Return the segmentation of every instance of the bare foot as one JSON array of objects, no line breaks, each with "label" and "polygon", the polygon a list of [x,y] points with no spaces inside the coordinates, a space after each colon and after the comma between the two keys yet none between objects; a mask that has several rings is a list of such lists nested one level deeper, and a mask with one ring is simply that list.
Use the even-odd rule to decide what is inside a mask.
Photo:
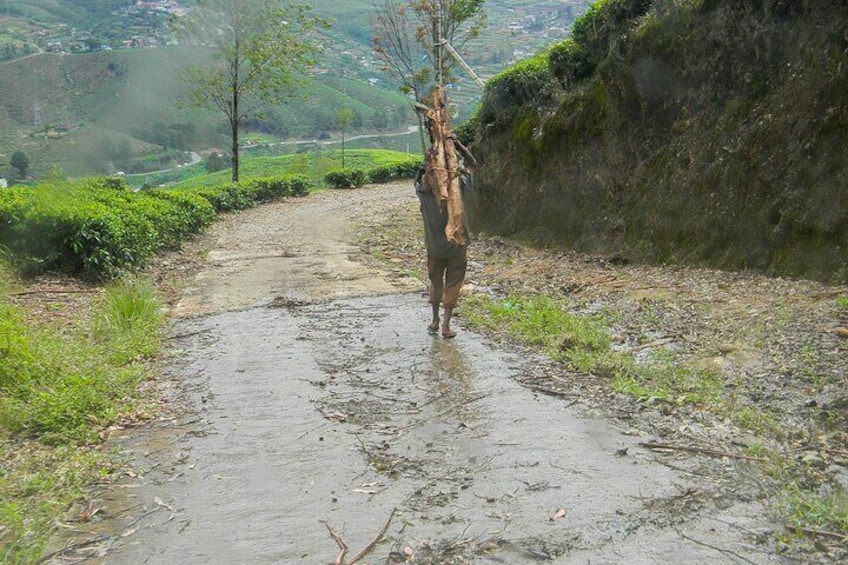
[{"label": "bare foot", "polygon": [[442,337],[447,339],[452,338],[453,338],[457,335],[455,331],[453,331],[449,328],[442,328]]},{"label": "bare foot", "polygon": [[438,332],[439,328],[439,324],[438,322],[434,322],[430,324],[427,326],[428,333],[434,334]]}]

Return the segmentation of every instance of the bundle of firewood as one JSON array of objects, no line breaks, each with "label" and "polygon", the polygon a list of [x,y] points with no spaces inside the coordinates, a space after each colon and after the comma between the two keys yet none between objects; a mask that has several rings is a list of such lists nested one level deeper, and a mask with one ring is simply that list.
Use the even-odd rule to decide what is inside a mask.
[{"label": "bundle of firewood", "polygon": [[449,244],[458,246],[465,245],[464,220],[464,212],[461,192],[460,175],[455,136],[450,130],[444,92],[440,85],[434,89],[431,99],[422,112],[426,121],[432,147],[426,152],[424,164],[425,168],[424,181],[432,190],[439,206],[447,206],[448,219],[445,232]]}]

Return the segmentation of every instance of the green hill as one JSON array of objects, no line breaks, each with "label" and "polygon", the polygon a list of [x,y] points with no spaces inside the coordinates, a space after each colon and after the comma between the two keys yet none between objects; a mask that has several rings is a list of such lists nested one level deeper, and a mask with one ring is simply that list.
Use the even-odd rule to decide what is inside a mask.
[{"label": "green hill", "polygon": [[[25,151],[38,177],[57,170],[73,176],[116,172],[138,173],[173,166],[188,158],[187,150],[228,146],[220,115],[178,110],[175,103],[184,89],[178,73],[200,55],[173,45],[165,11],[179,11],[178,5],[154,6],[127,0],[28,0],[24,2],[0,2],[0,177],[16,177],[8,162],[13,151]],[[316,139],[337,134],[334,123],[337,110],[345,106],[355,110],[351,134],[398,130],[416,122],[407,104],[372,53],[374,6],[372,0],[311,0],[315,13],[335,22],[322,41],[326,48],[315,74],[289,104],[269,109],[263,119],[249,122],[244,139],[265,135],[275,139],[290,138]],[[490,26],[463,51],[481,76],[489,76],[555,38],[563,38],[574,17],[586,8],[584,0],[488,0],[485,5]],[[450,89],[452,102],[459,104],[458,120],[465,120],[479,100],[481,90],[467,77],[460,75]]]},{"label": "green hill", "polygon": [[781,0],[690,0],[672,3],[646,0],[608,0],[599,2],[575,24],[573,38],[489,81],[479,117],[480,191],[469,212],[476,227],[498,233],[526,233],[573,248],[650,261],[686,263],[848,281],[848,6],[845,1],[789,2]]},{"label": "green hill", "polygon": [[[116,170],[134,172],[133,165],[146,155],[170,155],[167,150],[188,150],[193,147],[226,146],[226,132],[222,131],[222,119],[215,113],[178,109],[176,102],[186,89],[179,72],[200,56],[197,52],[179,47],[73,54],[44,53],[0,64],[0,176],[11,173],[7,165],[12,152],[22,150],[29,156],[36,173],[43,174],[56,165],[69,175],[108,174]],[[404,129],[413,119],[407,100],[398,93],[351,79],[318,76],[307,79],[287,104],[269,109],[265,119],[254,126],[282,137],[318,137],[322,132],[335,130],[335,112],[342,107],[351,107],[355,113],[357,130],[375,127]],[[150,168],[162,168],[171,159],[167,158],[161,163],[151,162]]]}]

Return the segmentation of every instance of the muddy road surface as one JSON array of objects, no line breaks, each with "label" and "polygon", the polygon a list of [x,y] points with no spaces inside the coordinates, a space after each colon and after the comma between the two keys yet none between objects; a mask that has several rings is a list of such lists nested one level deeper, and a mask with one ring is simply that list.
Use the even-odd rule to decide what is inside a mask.
[{"label": "muddy road surface", "polygon": [[[169,380],[174,383],[169,401],[183,408],[146,431],[127,433],[115,441],[131,463],[124,478],[94,501],[103,519],[82,526],[51,561],[128,564],[308,564],[351,563],[362,549],[370,549],[357,563],[779,563],[771,547],[761,544],[776,528],[762,507],[756,479],[744,460],[659,453],[639,445],[657,439],[618,425],[574,398],[540,394],[521,384],[547,368],[546,360],[493,344],[458,323],[459,337],[448,340],[426,333],[429,311],[421,281],[387,273],[359,261],[354,242],[358,223],[399,201],[415,198],[410,186],[404,183],[352,191],[326,192],[264,206],[229,218],[213,226],[205,265],[176,304]],[[339,554],[343,543],[350,547],[343,560]]]}]

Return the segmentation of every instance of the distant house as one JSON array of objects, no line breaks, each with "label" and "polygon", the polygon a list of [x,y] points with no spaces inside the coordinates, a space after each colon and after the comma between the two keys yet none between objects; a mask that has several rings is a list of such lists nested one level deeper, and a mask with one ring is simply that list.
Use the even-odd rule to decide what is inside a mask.
[{"label": "distant house", "polygon": [[8,186],[7,179],[3,178],[0,178],[0,188],[8,188]]},{"label": "distant house", "polygon": [[54,53],[60,53],[63,49],[61,41],[55,40],[48,40],[46,47],[47,52]]}]

